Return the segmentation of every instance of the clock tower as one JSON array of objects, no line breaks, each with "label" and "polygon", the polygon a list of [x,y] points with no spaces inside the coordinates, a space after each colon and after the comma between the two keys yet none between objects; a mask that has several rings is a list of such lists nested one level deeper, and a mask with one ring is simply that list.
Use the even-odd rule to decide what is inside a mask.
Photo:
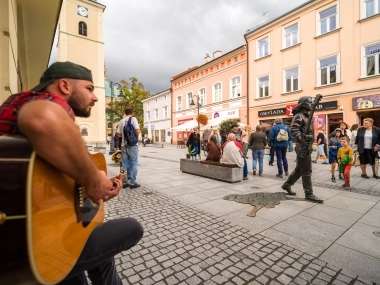
[{"label": "clock tower", "polygon": [[104,133],[105,125],[105,100],[104,77],[104,53],[103,30],[103,13],[106,7],[98,2],[90,0],[63,0],[59,21],[57,27],[57,61],[70,61],[84,66],[92,71],[95,89],[94,92],[98,99],[98,101],[92,109],[90,118],[76,118],[76,122],[80,129],[83,139],[88,143],[106,143],[106,137]]}]

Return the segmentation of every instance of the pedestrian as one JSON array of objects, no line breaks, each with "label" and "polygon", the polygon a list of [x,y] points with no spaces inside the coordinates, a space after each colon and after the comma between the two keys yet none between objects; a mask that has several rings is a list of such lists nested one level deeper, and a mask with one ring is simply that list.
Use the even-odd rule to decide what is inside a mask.
[{"label": "pedestrian", "polygon": [[129,145],[127,140],[124,136],[124,128],[127,123],[131,123],[135,131],[136,136],[138,137],[140,133],[140,128],[137,119],[133,116],[134,112],[132,107],[125,107],[125,118],[121,119],[118,125],[116,133],[118,137],[122,137],[122,144],[121,148],[122,154],[122,163],[123,167],[127,172],[129,180],[125,185],[130,187],[131,189],[140,187],[141,185],[136,182],[138,171],[138,159],[139,149],[138,142],[134,145]]},{"label": "pedestrian", "polygon": [[353,161],[353,150],[349,145],[349,137],[345,136],[341,138],[340,142],[342,147],[338,150],[337,159],[342,170],[344,179],[344,184],[340,187],[346,189],[351,189],[350,186],[350,173]]},{"label": "pedestrian", "polygon": [[[274,147],[271,143],[269,136],[270,131],[268,134],[267,140],[268,138],[268,146],[270,150],[268,161],[269,161],[269,165],[272,166],[273,166],[274,160],[275,151]],[[271,131],[276,124],[274,123],[271,129]]]},{"label": "pedestrian", "polygon": [[209,138],[210,134],[211,134],[209,130],[207,129],[206,128],[202,135],[202,151],[205,147],[206,148]]},{"label": "pedestrian", "polygon": [[108,133],[107,140],[107,144],[110,145],[112,138],[113,137],[109,134]]},{"label": "pedestrian", "polygon": [[287,150],[289,142],[289,140],[293,140],[288,126],[282,124],[282,119],[280,118],[275,119],[276,126],[273,127],[270,132],[270,137],[271,145],[273,145],[275,150],[277,162],[278,172],[275,177],[282,178],[283,176],[283,172],[284,170],[287,177],[289,175],[288,168],[288,163],[286,155]]},{"label": "pedestrian", "polygon": [[198,127],[194,127],[193,130],[188,139],[186,145],[189,149],[190,146],[192,150],[194,150],[191,154],[192,159],[196,159],[196,157],[200,155],[201,142],[200,141],[200,136],[198,132]]},{"label": "pedestrian", "polygon": [[206,146],[207,154],[206,161],[216,162],[220,162],[221,155],[222,151],[221,150],[221,146],[217,144],[216,136],[213,134],[212,133],[209,137],[209,138],[208,142]]},{"label": "pedestrian", "polygon": [[356,148],[355,143],[356,138],[357,134],[357,129],[358,131],[359,125],[357,124],[353,124],[351,127],[351,136],[349,137],[350,139],[350,143],[351,147]]},{"label": "pedestrian", "polygon": [[230,133],[233,133],[235,136],[236,141],[240,142],[241,144],[241,130],[240,132],[239,127],[237,123],[235,123],[231,126],[231,130],[227,133],[227,137]]},{"label": "pedestrian", "polygon": [[217,144],[221,147],[222,143],[221,145],[221,138],[219,134],[217,129],[213,129],[212,132],[216,139]]},{"label": "pedestrian", "polygon": [[323,128],[318,128],[317,131],[318,132],[317,139],[317,150],[316,159],[311,161],[314,163],[317,163],[317,159],[318,160],[320,156],[325,161],[321,163],[324,164],[328,164],[325,152],[325,136],[323,133]]},{"label": "pedestrian", "polygon": [[291,125],[291,131],[292,137],[296,144],[295,150],[297,155],[297,160],[296,167],[292,173],[289,176],[287,180],[282,186],[283,190],[287,191],[288,195],[296,195],[296,193],[290,189],[302,175],[302,183],[305,194],[305,199],[323,204],[323,200],[314,195],[311,178],[312,168],[311,157],[313,138],[313,130],[311,126],[307,131],[306,127],[309,120],[312,120],[310,113],[313,108],[312,105],[312,98],[308,96],[303,96],[299,98],[297,107],[293,109],[293,117]]},{"label": "pedestrian", "polygon": [[380,179],[376,172],[375,165],[375,153],[379,151],[380,145],[380,129],[373,126],[374,119],[370,118],[365,118],[363,121],[363,126],[358,129],[356,138],[355,143],[357,145],[357,149],[359,153],[360,165],[362,173],[360,177],[368,179],[370,177],[366,173],[366,165],[369,164],[372,166],[373,178]]},{"label": "pedestrian", "polygon": [[249,147],[252,151],[252,163],[253,175],[256,175],[257,169],[257,163],[259,166],[259,176],[262,176],[263,172],[263,160],[265,151],[265,147],[267,144],[267,139],[265,133],[262,132],[262,127],[259,125],[256,126],[256,131],[251,133],[249,140]]},{"label": "pedestrian", "polygon": [[340,121],[340,127],[342,130],[342,137],[345,136],[349,137],[350,138],[352,134],[350,130],[349,125],[343,121]]},{"label": "pedestrian", "polygon": [[244,152],[244,156],[247,160],[247,154],[249,146],[248,142],[249,138],[249,126],[246,125],[242,131],[241,134],[241,141],[243,146]]},{"label": "pedestrian", "polygon": [[[30,91],[12,95],[0,106],[0,135],[17,136],[23,136],[27,138],[38,156],[82,186],[86,194],[94,203],[99,204],[102,200],[106,202],[119,194],[122,186],[120,175],[116,176],[112,183],[104,171],[100,171],[89,155],[83,143],[83,139],[78,131],[78,127],[75,123],[75,117],[89,117],[93,106],[98,100],[94,93],[94,86],[91,71],[84,67],[70,62],[55,62],[47,68],[40,78],[40,83]],[[123,284],[116,270],[114,256],[136,245],[143,235],[143,229],[140,223],[132,218],[123,218],[119,219],[113,219],[97,226],[90,234],[85,245],[72,269],[60,284],[87,284],[85,272],[93,284],[99,284],[100,277],[103,284],[112,284],[119,285]],[[58,227],[67,227],[62,229],[67,237],[75,233],[62,222]],[[49,256],[49,261],[45,265],[55,264],[55,258],[63,258],[60,256]],[[64,240],[63,245],[69,248],[77,246]],[[37,243],[44,243],[44,240],[32,240]],[[74,189],[67,189],[67,196]],[[49,272],[53,277],[55,272]],[[57,272],[62,268],[57,268]]]},{"label": "pedestrian", "polygon": [[220,163],[225,164],[233,164],[243,168],[243,180],[248,180],[248,170],[246,161],[244,157],[244,150],[240,142],[237,141],[235,135],[231,132],[227,137],[227,141],[222,147],[222,157],[220,161]]},{"label": "pedestrian", "polygon": [[[338,151],[341,146],[341,143],[340,143],[342,135],[342,131],[340,128],[336,128],[332,134],[333,135],[330,139],[329,144],[329,163],[331,166],[331,170],[330,168],[331,174],[331,180],[332,182],[336,182],[335,174],[335,170],[337,165],[337,157]],[[342,173],[339,173],[339,179],[343,180],[343,176]]]}]

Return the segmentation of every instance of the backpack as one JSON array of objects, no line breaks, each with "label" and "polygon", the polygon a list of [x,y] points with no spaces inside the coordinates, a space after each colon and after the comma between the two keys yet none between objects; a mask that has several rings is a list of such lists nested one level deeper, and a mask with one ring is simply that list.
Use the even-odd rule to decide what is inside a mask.
[{"label": "backpack", "polygon": [[130,117],[128,121],[125,125],[123,130],[124,134],[125,144],[128,144],[129,146],[133,146],[137,144],[138,142],[138,137],[136,134],[135,129],[132,123],[131,122],[132,117]]},{"label": "backpack", "polygon": [[280,142],[283,141],[288,141],[289,139],[288,133],[285,129],[281,129],[281,127],[277,135],[276,140]]}]

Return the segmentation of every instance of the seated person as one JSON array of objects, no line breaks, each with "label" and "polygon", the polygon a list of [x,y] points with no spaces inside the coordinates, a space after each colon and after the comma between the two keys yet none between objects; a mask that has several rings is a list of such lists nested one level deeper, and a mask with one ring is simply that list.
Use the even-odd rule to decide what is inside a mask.
[{"label": "seated person", "polygon": [[218,145],[216,138],[216,136],[212,134],[209,138],[208,141],[206,148],[206,149],[208,153],[205,161],[218,162],[220,161],[221,153],[221,149],[220,145]]},{"label": "seated person", "polygon": [[244,152],[244,150],[240,142],[238,142],[237,143],[235,134],[231,133],[229,133],[227,137],[227,142],[222,146],[222,150],[223,154],[221,160],[220,158],[220,163],[225,164],[234,164],[240,167],[243,167],[243,180],[247,180],[248,178],[248,170],[246,161],[244,157],[243,158]]},{"label": "seated person", "polygon": [[143,144],[145,148],[145,145],[150,143],[150,139],[146,137],[145,137],[143,141]]}]

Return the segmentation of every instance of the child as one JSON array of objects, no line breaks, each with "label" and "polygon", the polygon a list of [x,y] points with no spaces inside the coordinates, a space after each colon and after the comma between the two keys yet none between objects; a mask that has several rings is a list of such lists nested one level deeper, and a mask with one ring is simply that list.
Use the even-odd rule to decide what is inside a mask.
[{"label": "child", "polygon": [[349,145],[350,139],[346,136],[345,136],[341,138],[340,142],[342,147],[338,150],[337,159],[339,163],[343,166],[343,175],[345,183],[341,186],[341,188],[348,189],[350,189],[350,173],[353,161],[353,150]]},{"label": "child", "polygon": [[[341,146],[340,142],[341,138],[342,131],[340,128],[336,128],[334,132],[333,131],[333,135],[330,139],[329,144],[329,164],[331,164],[331,172],[332,176],[331,178],[332,182],[336,182],[335,176],[334,176],[337,163],[337,155],[338,151]],[[344,178],[342,177],[338,177],[342,179]]]}]

